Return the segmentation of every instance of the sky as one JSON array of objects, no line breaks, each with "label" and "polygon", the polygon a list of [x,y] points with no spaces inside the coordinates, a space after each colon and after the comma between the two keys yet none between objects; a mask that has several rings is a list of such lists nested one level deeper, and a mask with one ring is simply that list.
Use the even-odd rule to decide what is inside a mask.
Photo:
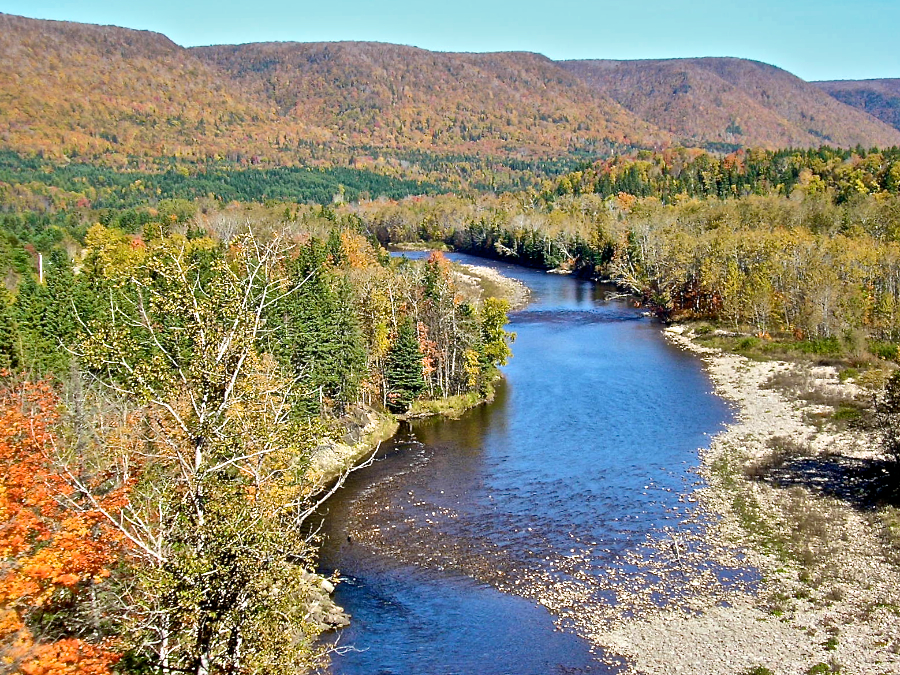
[{"label": "sky", "polygon": [[405,44],[438,51],[533,51],[554,59],[595,58],[625,59],[706,56],[733,56],[754,59],[782,67],[807,80],[836,79],[900,78],[900,51],[895,44],[900,18],[900,0],[760,0],[737,2],[726,0],[541,0],[240,0],[155,0],[148,2],[113,0],[0,0],[0,12],[32,17],[114,25],[160,32],[182,46],[273,41],[316,41],[365,40]]}]

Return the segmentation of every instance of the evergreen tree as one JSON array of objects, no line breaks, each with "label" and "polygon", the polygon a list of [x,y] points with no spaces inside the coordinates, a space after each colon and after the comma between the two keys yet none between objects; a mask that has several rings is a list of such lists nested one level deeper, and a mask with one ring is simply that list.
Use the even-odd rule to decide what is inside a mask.
[{"label": "evergreen tree", "polygon": [[400,323],[396,337],[387,355],[385,366],[385,379],[387,390],[388,408],[394,412],[406,412],[412,403],[425,388],[425,382],[423,374],[423,356],[419,345],[415,327],[411,318],[406,316]]},{"label": "evergreen tree", "polygon": [[11,302],[7,300],[5,291],[0,296],[0,370],[19,368],[19,343],[18,328],[15,313]]},{"label": "evergreen tree", "polygon": [[299,285],[299,289],[279,307],[281,325],[278,330],[278,344],[273,348],[279,357],[300,377],[307,393],[302,408],[309,414],[318,414],[321,401],[326,398],[342,406],[354,400],[366,371],[366,352],[364,339],[347,284],[332,278],[325,268],[326,252],[317,240],[303,249],[293,264],[291,275],[292,283]]}]

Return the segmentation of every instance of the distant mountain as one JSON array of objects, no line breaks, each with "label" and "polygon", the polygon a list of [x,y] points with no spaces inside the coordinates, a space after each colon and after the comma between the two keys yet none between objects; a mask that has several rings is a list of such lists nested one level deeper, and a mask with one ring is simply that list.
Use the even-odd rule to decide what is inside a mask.
[{"label": "distant mountain", "polygon": [[555,157],[631,145],[652,146],[671,143],[670,137],[637,118],[609,98],[594,91],[544,57],[533,54],[440,54],[402,46],[364,43],[306,44],[270,44],[184,49],[160,34],[114,27],[39,20],[0,14],[0,146],[17,150],[60,156],[127,155],[245,158],[256,155],[274,163],[337,159],[344,161],[361,148],[518,157]]},{"label": "distant mountain", "polygon": [[[5,148],[69,156],[117,153],[123,154],[205,156],[270,148],[272,137],[289,132],[266,103],[245,95],[226,74],[220,72],[160,34],[114,27],[29,19],[0,13],[0,141]],[[313,137],[314,131],[299,123],[292,124],[296,136]]]},{"label": "distant mountain", "polygon": [[554,61],[533,53],[453,54],[379,43],[270,43],[184,49],[161,34],[113,27],[38,20],[0,14],[0,148],[55,158],[79,158],[119,166],[175,156],[193,160],[220,159],[269,165],[351,165],[404,176],[442,180],[449,170],[458,171],[454,185],[477,179],[483,185],[505,171],[506,184],[515,184],[516,171],[532,181],[546,160],[563,164],[639,148],[661,149],[680,144],[724,148],[736,146],[900,145],[900,131],[778,68],[740,59],[696,59],[657,61]]},{"label": "distant mountain", "polygon": [[900,144],[900,133],[882,122],[826,95],[818,87],[776,67],[758,62],[733,58],[698,58],[686,59],[619,61],[597,60],[561,62],[561,66],[598,90],[606,93],[640,118],[669,132],[689,145],[723,144],[772,148],[789,146],[810,147],[826,144],[848,147],[859,144],[885,146]]},{"label": "distant mountain", "polygon": [[841,81],[828,81],[814,82],[814,84],[841,102],[859,109],[900,130],[900,79],[875,79],[856,81],[849,80]]},{"label": "distant mountain", "polygon": [[273,103],[280,114],[292,119],[306,120],[331,132],[331,140],[355,146],[428,149],[434,151],[529,156],[595,150],[604,143],[650,145],[671,142],[670,137],[625,110],[603,92],[592,89],[546,57],[530,53],[461,54],[431,52],[417,48],[378,43],[343,42],[339,43],[271,43],[193,48],[190,53],[231,75],[242,87]]}]

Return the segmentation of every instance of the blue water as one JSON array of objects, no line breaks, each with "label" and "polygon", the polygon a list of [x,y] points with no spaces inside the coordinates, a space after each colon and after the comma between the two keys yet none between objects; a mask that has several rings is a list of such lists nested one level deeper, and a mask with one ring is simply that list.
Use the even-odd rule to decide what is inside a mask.
[{"label": "blue water", "polygon": [[353,616],[353,624],[338,636],[338,645],[352,648],[334,658],[334,674],[488,675],[616,672],[616,665],[595,651],[561,620],[533,601],[545,587],[564,582],[599,587],[590,602],[615,602],[615,592],[600,588],[612,570],[629,573],[628,554],[656,532],[682,521],[685,509],[679,498],[693,491],[698,452],[731,416],[729,408],[715,396],[698,360],[666,343],[657,323],[623,301],[607,301],[607,286],[451,253],[451,259],[493,266],[527,284],[533,292],[528,307],[510,317],[517,338],[494,403],[473,410],[459,420],[429,420],[400,431],[376,465],[353,476],[331,507],[321,561],[324,571],[339,570],[344,579],[335,597]]}]

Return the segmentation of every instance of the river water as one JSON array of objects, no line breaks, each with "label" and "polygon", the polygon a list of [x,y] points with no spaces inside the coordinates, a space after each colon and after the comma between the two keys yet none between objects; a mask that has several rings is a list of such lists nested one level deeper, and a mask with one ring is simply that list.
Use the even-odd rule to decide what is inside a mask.
[{"label": "river water", "polygon": [[[617,672],[617,661],[591,648],[577,619],[590,607],[630,610],[621,589],[633,583],[650,583],[640,561],[645,542],[679,528],[691,528],[690,495],[697,485],[698,450],[730,419],[731,410],[715,395],[698,359],[666,343],[659,325],[623,300],[607,300],[608,286],[451,253],[452,260],[490,266],[529,285],[532,297],[526,309],[512,314],[509,328],[518,335],[495,400],[456,420],[432,419],[405,427],[386,445],[375,465],[353,475],[328,506],[321,560],[322,571],[341,574],[335,600],[352,615],[352,625],[335,636],[339,652],[333,659],[334,675],[545,675]],[[716,570],[726,580],[730,570]]]}]

